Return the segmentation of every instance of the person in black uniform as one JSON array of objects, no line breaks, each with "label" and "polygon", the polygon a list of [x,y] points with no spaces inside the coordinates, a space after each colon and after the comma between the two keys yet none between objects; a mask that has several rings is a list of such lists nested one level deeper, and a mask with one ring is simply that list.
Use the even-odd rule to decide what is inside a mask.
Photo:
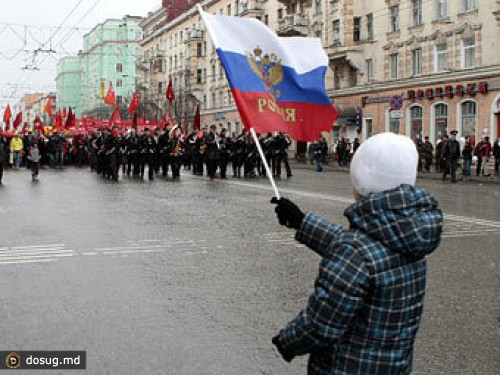
[{"label": "person in black uniform", "polygon": [[[268,133],[262,141],[261,144],[265,158],[272,171],[273,177],[275,174],[275,164],[273,156],[274,155],[275,147],[275,139],[272,135],[272,133]],[[264,167],[262,164],[262,170],[261,175],[265,177],[266,176],[266,172]]]},{"label": "person in black uniform", "polygon": [[205,156],[207,168],[207,174],[211,179],[215,178],[215,174],[217,169],[218,146],[216,130],[216,125],[210,125],[210,131],[205,135],[204,140],[204,144],[206,145]]},{"label": "person in black uniform", "polygon": [[149,132],[149,129],[145,129],[145,134],[141,138],[141,179],[145,178],[144,177],[145,169],[145,165],[148,164],[148,176],[149,180],[154,180],[154,169],[157,143],[154,137],[154,131]]},{"label": "person in black uniform", "polygon": [[276,138],[276,148],[275,152],[276,162],[276,175],[279,179],[281,176],[281,162],[283,162],[285,166],[287,174],[287,177],[292,177],[292,172],[288,160],[288,148],[291,144],[291,139],[282,132],[280,132]]},{"label": "person in black uniform", "polygon": [[204,170],[203,164],[206,150],[206,146],[204,142],[204,138],[206,134],[206,127],[204,127],[202,131],[198,132],[196,138],[194,146],[194,164],[193,173],[196,175],[203,176],[203,168]]},{"label": "person in black uniform", "polygon": [[192,132],[184,138],[183,145],[183,161],[184,169],[189,170],[191,170],[191,168],[193,161],[193,148],[194,142],[196,135],[194,132]]},{"label": "person in black uniform", "polygon": [[140,159],[139,138],[136,132],[136,128],[132,128],[129,135],[127,136],[125,141],[127,146],[126,145],[127,153],[127,175],[130,176],[132,172],[133,177],[138,177],[140,173]]},{"label": "person in black uniform", "polygon": [[454,130],[450,131],[450,138],[443,144],[442,149],[442,159],[445,166],[443,173],[443,181],[446,181],[447,174],[451,173],[452,183],[457,182],[456,173],[458,161],[461,157],[460,144],[456,139],[456,136],[458,132],[455,128]]},{"label": "person in black uniform", "polygon": [[183,152],[182,148],[182,144],[177,126],[173,126],[175,127],[170,130],[170,136],[168,141],[168,145],[167,149],[169,153],[169,160],[172,170],[172,175],[173,179],[178,179],[180,176],[180,169],[182,161],[182,156]]},{"label": "person in black uniform", "polygon": [[167,178],[170,161],[170,150],[169,135],[166,128],[164,128],[162,134],[158,138],[158,150],[160,157],[160,163],[162,171],[162,176]]},{"label": "person in black uniform", "polygon": [[234,138],[232,141],[233,173],[233,177],[241,178],[241,168],[243,164],[246,157],[245,150],[246,152],[246,136],[245,129],[243,129],[242,133]]},{"label": "person in black uniform", "polygon": [[225,135],[227,131],[224,127],[220,133],[219,142],[219,153],[218,160],[219,158],[220,178],[222,179],[226,179],[227,164],[228,164],[230,158],[231,148],[231,139]]},{"label": "person in black uniform", "polygon": [[119,157],[120,149],[119,132],[117,128],[114,128],[111,134],[106,137],[105,142],[105,149],[107,161],[107,172],[105,177],[112,179],[114,181],[118,181],[118,174],[120,166],[120,159]]}]

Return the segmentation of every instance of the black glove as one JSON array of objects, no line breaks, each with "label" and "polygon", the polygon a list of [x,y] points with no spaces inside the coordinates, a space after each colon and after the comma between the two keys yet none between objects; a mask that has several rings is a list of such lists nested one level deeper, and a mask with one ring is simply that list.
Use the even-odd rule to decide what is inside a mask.
[{"label": "black glove", "polygon": [[286,352],[282,346],[279,341],[279,335],[278,335],[274,337],[273,336],[272,342],[275,346],[282,357],[288,363],[292,361],[294,357],[292,354]]},{"label": "black glove", "polygon": [[300,210],[298,206],[288,199],[284,198],[279,199],[279,200],[274,197],[270,200],[272,204],[277,204],[275,211],[278,217],[279,223],[290,228],[299,229],[304,218],[305,214]]}]

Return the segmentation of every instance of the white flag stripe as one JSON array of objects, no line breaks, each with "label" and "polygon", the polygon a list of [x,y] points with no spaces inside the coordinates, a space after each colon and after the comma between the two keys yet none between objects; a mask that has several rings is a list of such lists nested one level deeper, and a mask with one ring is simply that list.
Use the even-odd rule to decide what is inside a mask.
[{"label": "white flag stripe", "polygon": [[284,66],[292,67],[298,74],[305,73],[322,66],[328,66],[328,58],[322,46],[319,38],[294,37],[280,38],[269,29],[261,22],[255,19],[227,16],[215,16],[204,12],[199,9],[206,26],[215,46],[225,51],[245,55],[258,47],[266,54],[276,54]]}]

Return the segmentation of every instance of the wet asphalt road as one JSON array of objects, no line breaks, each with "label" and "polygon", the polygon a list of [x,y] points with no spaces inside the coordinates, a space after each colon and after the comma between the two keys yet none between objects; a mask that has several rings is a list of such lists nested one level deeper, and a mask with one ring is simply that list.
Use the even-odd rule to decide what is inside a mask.
[{"label": "wet asphalt road", "polygon": [[[271,192],[266,180],[210,180],[185,173],[179,182],[156,180],[152,182],[125,178],[116,185],[86,171],[69,168],[61,171],[41,171],[40,183],[32,182],[27,171],[7,172],[0,190],[0,262],[1,350],[87,350],[87,370],[70,372],[79,374],[305,374],[306,358],[298,358],[291,365],[283,362],[271,344],[271,339],[304,305],[313,287],[319,260],[314,253],[294,242],[293,232],[278,225],[270,202]],[[422,180],[418,183],[436,195],[446,216],[445,237],[440,248],[428,259],[429,272],[425,312],[415,351],[414,374],[494,374],[500,367],[500,185],[456,184]],[[344,173],[318,173],[298,169],[292,179],[278,182],[283,195],[292,199],[304,210],[314,212],[332,221],[344,223],[343,210],[352,199],[348,175]]]}]

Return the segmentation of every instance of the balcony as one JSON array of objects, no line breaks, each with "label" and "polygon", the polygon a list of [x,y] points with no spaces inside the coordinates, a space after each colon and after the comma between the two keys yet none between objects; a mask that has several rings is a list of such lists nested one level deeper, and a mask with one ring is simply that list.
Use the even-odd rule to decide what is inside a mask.
[{"label": "balcony", "polygon": [[287,15],[283,18],[278,20],[278,25],[277,34],[281,36],[307,36],[309,31],[309,26],[308,17],[304,16],[292,14],[293,15]]},{"label": "balcony", "polygon": [[[278,0],[278,2],[286,6],[288,6],[295,2],[296,3],[298,2],[295,0]],[[311,0],[307,0],[304,5],[305,5],[306,8],[310,8],[312,5],[313,1]],[[338,1],[332,0],[331,2],[333,3]]]},{"label": "balcony", "polygon": [[330,63],[336,64],[334,63],[341,61],[346,62],[353,67],[360,71],[363,71],[365,63],[364,50],[361,46],[353,44],[347,45],[341,45],[339,40],[338,45],[335,40],[329,46],[325,48],[325,51],[328,56]]},{"label": "balcony", "polygon": [[254,0],[248,0],[245,2],[240,3],[240,7],[238,15],[244,17],[251,17],[262,16],[264,13],[264,5],[259,2],[260,1]]},{"label": "balcony", "polygon": [[185,38],[185,43],[188,43],[202,41],[204,40],[204,31],[200,29],[196,29],[188,31],[188,35],[186,39]]},{"label": "balcony", "polygon": [[166,55],[166,51],[162,49],[158,49],[154,50],[154,57],[157,58],[164,58]]},{"label": "balcony", "polygon": [[136,67],[138,70],[147,71],[150,69],[150,64],[149,60],[143,57],[144,58],[137,59],[136,62]]}]

